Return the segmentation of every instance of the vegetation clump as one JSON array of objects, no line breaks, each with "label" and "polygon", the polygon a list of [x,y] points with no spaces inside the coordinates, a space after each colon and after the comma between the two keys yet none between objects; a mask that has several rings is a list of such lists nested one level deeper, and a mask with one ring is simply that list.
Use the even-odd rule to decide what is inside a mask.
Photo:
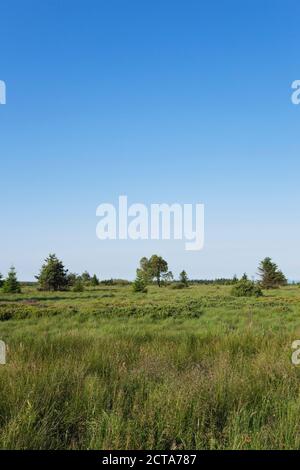
[{"label": "vegetation clump", "polygon": [[81,278],[79,277],[78,277],[75,282],[73,288],[73,292],[84,292],[85,288],[84,283],[83,283]]},{"label": "vegetation clump", "polygon": [[134,280],[133,285],[133,290],[134,292],[147,293],[147,291],[146,282],[141,269],[137,269],[135,282]]},{"label": "vegetation clump", "polygon": [[248,280],[248,279],[243,278],[235,284],[232,288],[231,291],[231,295],[237,297],[259,297],[263,295],[261,288],[258,284],[253,281]]},{"label": "vegetation clump", "polygon": [[188,278],[187,274],[185,270],[183,270],[180,274],[179,276],[180,282],[184,287],[188,287],[189,285]]},{"label": "vegetation clump", "polygon": [[99,280],[96,274],[95,273],[92,277],[90,282],[91,286],[96,287],[100,284]]},{"label": "vegetation clump", "polygon": [[186,287],[185,284],[184,284],[181,282],[175,282],[172,286],[171,285],[172,289],[184,289]]}]

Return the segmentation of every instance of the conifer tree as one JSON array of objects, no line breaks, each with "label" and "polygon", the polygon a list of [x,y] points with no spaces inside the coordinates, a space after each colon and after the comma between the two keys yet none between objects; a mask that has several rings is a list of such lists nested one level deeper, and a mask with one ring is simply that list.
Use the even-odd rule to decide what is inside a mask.
[{"label": "conifer tree", "polygon": [[266,289],[275,288],[287,284],[287,280],[283,273],[279,270],[277,265],[273,262],[270,257],[266,257],[260,264],[258,269],[258,273],[261,278],[261,286]]},{"label": "conifer tree", "polygon": [[64,267],[63,263],[57,258],[55,254],[50,254],[46,259],[40,271],[40,274],[36,277],[39,283],[40,289],[48,291],[55,291],[64,290],[69,286],[68,271]]},{"label": "conifer tree", "polygon": [[99,285],[99,280],[97,276],[96,275],[95,273],[92,277],[90,282],[93,287],[95,287]]},{"label": "conifer tree", "polygon": [[15,268],[12,266],[9,271],[8,275],[4,282],[3,287],[3,292],[6,293],[20,293],[21,291],[20,283],[18,282]]},{"label": "conifer tree", "polygon": [[133,288],[134,292],[139,292],[146,293],[147,291],[145,279],[143,273],[141,269],[137,269],[136,274],[136,278],[134,282],[133,283]]}]

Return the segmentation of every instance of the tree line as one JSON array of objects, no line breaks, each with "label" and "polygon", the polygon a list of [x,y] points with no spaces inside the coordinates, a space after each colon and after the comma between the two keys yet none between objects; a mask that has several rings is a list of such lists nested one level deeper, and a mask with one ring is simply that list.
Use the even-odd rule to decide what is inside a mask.
[{"label": "tree line", "polygon": [[[185,270],[181,271],[179,275],[179,279],[175,280],[173,274],[169,269],[167,261],[158,255],[154,254],[149,259],[145,257],[141,259],[136,272],[136,277],[133,283],[133,291],[147,293],[147,286],[154,283],[159,287],[170,285],[174,288],[188,288],[191,283],[199,283],[232,284],[232,294],[237,296],[254,295],[258,296],[262,294],[261,289],[266,289],[277,288],[287,284],[287,280],[284,274],[272,260],[268,257],[261,261],[258,268],[259,281],[250,281],[245,273],[240,280],[235,276],[231,279],[218,279],[207,281],[195,280],[190,281]],[[68,271],[61,260],[59,260],[55,254],[50,254],[45,260],[36,278],[38,285],[38,289],[45,291],[61,291],[71,289],[76,292],[83,292],[86,286],[96,287],[101,283],[95,273],[91,275],[86,271],[79,275]],[[0,273],[0,287],[4,293],[21,293],[21,285],[17,278],[17,274],[15,268],[11,267],[5,280]],[[101,281],[102,284],[110,285],[114,284],[114,280]],[[121,281],[125,284],[128,281]]]},{"label": "tree line", "polygon": [[[249,280],[245,272],[240,280],[235,276],[231,279],[218,279],[210,281],[189,281],[186,271],[182,271],[179,276],[179,281],[174,284],[174,288],[184,288],[188,287],[190,283],[211,283],[219,285],[233,285],[231,293],[236,296],[258,296],[262,295],[262,289],[269,289],[281,287],[287,284],[287,280],[284,274],[272,260],[270,257],[267,257],[259,263],[258,271],[259,281],[255,281]],[[173,273],[168,270],[168,262],[158,255],[153,255],[150,259],[143,257],[140,261],[140,265],[136,273],[136,278],[133,284],[133,291],[147,293],[147,286],[155,281],[159,287],[172,283],[174,279]]]},{"label": "tree line", "polygon": [[[80,275],[69,272],[65,267],[62,261],[58,259],[55,254],[50,254],[45,260],[40,270],[39,274],[35,277],[37,281],[39,290],[48,291],[61,291],[71,289],[76,292],[83,292],[86,286],[98,286],[100,282],[96,274],[92,275],[85,271]],[[5,281],[0,273],[0,287],[4,293],[21,293],[21,285],[17,278],[15,267],[11,267]]]}]

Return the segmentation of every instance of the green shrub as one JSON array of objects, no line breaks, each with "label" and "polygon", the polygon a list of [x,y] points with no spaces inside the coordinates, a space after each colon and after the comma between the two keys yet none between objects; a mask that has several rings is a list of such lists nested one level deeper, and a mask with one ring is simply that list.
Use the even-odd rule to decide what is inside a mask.
[{"label": "green shrub", "polygon": [[77,313],[72,309],[68,309],[60,307],[53,307],[37,304],[38,305],[33,305],[21,303],[0,303],[0,321],[15,320],[21,320],[31,318],[52,317],[56,315],[61,315],[65,313]]},{"label": "green shrub", "polygon": [[259,297],[263,295],[262,291],[260,287],[257,283],[254,282],[246,279],[242,279],[236,283],[232,288],[231,291],[231,295],[232,295],[236,297]]},{"label": "green shrub", "polygon": [[186,285],[184,283],[180,282],[177,282],[172,285],[172,289],[182,289],[186,288]]},{"label": "green shrub", "polygon": [[75,282],[73,289],[73,292],[83,292],[85,289],[84,285],[81,279],[79,277]]}]

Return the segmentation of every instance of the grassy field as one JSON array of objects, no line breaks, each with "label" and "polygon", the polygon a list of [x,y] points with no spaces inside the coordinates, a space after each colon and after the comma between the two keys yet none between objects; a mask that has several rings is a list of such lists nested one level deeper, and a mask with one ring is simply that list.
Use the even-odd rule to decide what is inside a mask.
[{"label": "grassy field", "polygon": [[21,294],[12,296],[0,294],[0,338],[8,344],[8,363],[0,368],[0,449],[247,449],[300,448],[300,369],[291,364],[291,342],[300,338],[300,288],[291,287],[265,292],[261,299],[230,297],[230,287],[194,286],[184,290],[150,287],[148,294],[136,294],[128,287],[101,287],[81,293],[68,292],[47,294],[28,287]]}]

